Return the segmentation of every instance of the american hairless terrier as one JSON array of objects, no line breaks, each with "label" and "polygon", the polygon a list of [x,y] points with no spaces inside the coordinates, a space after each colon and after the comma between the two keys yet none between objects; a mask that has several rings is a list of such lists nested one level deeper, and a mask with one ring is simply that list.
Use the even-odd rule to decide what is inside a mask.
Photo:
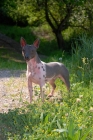
[{"label": "american hairless terrier", "polygon": [[42,88],[46,82],[49,82],[52,87],[52,90],[50,94],[49,93],[49,97],[53,96],[54,91],[56,87],[55,83],[54,83],[57,78],[60,78],[65,84],[69,92],[70,88],[69,75],[69,73],[67,69],[64,65],[64,64],[58,62],[54,62],[46,63],[41,61],[37,53],[37,49],[39,48],[39,43],[40,43],[39,39],[35,40],[35,41],[32,45],[28,45],[23,37],[21,37],[20,44],[21,42],[22,52],[23,56],[26,61],[27,65],[27,74],[26,72],[28,83],[28,90],[30,97],[30,102],[32,102],[33,91],[32,88],[32,82],[36,84],[39,84],[40,88],[40,90],[42,101],[44,101],[44,95],[42,89]]}]

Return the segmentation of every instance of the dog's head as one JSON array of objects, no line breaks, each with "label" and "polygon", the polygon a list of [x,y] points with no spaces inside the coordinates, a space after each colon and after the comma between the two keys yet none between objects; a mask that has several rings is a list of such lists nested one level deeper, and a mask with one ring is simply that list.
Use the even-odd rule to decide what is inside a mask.
[{"label": "dog's head", "polygon": [[28,45],[23,37],[21,37],[20,42],[22,49],[22,54],[25,60],[28,61],[33,58],[35,57],[37,48],[39,47],[39,41],[40,43],[39,39],[35,40],[33,44],[32,45]]}]

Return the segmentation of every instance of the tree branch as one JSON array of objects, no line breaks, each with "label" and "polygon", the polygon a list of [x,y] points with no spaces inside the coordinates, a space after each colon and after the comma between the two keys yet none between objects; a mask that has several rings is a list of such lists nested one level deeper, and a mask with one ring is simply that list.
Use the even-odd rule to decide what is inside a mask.
[{"label": "tree branch", "polygon": [[71,13],[72,13],[72,9],[73,7],[69,4],[70,5],[66,5],[67,10],[67,14],[66,15],[59,25],[58,30],[62,30],[66,28],[66,26],[67,28],[66,23],[70,17]]},{"label": "tree branch", "polygon": [[45,0],[45,14],[47,22],[48,22],[51,27],[53,31],[54,33],[56,29],[49,17],[48,10],[47,0]]},{"label": "tree branch", "polygon": [[50,10],[49,13],[52,18],[55,22],[58,27],[58,23],[57,20],[56,20]]},{"label": "tree branch", "polygon": [[69,24],[70,27],[78,27],[83,29],[87,31],[89,31],[89,28],[84,27],[83,25],[71,25]]}]

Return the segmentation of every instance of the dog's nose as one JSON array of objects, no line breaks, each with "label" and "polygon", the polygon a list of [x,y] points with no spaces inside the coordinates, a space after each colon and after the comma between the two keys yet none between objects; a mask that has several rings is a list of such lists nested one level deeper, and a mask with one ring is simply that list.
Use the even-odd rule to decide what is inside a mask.
[{"label": "dog's nose", "polygon": [[25,59],[28,60],[29,60],[29,57],[25,56]]}]

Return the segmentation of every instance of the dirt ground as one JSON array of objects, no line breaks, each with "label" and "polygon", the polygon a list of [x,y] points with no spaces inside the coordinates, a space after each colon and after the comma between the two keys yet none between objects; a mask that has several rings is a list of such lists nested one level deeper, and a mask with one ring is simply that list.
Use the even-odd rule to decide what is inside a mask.
[{"label": "dirt ground", "polygon": [[28,92],[27,94],[27,89],[26,80],[25,71],[13,70],[0,70],[0,113],[5,112],[6,112],[10,109],[17,108],[17,107],[21,107],[23,104],[23,102],[28,101],[30,100],[27,97],[26,99]]}]

